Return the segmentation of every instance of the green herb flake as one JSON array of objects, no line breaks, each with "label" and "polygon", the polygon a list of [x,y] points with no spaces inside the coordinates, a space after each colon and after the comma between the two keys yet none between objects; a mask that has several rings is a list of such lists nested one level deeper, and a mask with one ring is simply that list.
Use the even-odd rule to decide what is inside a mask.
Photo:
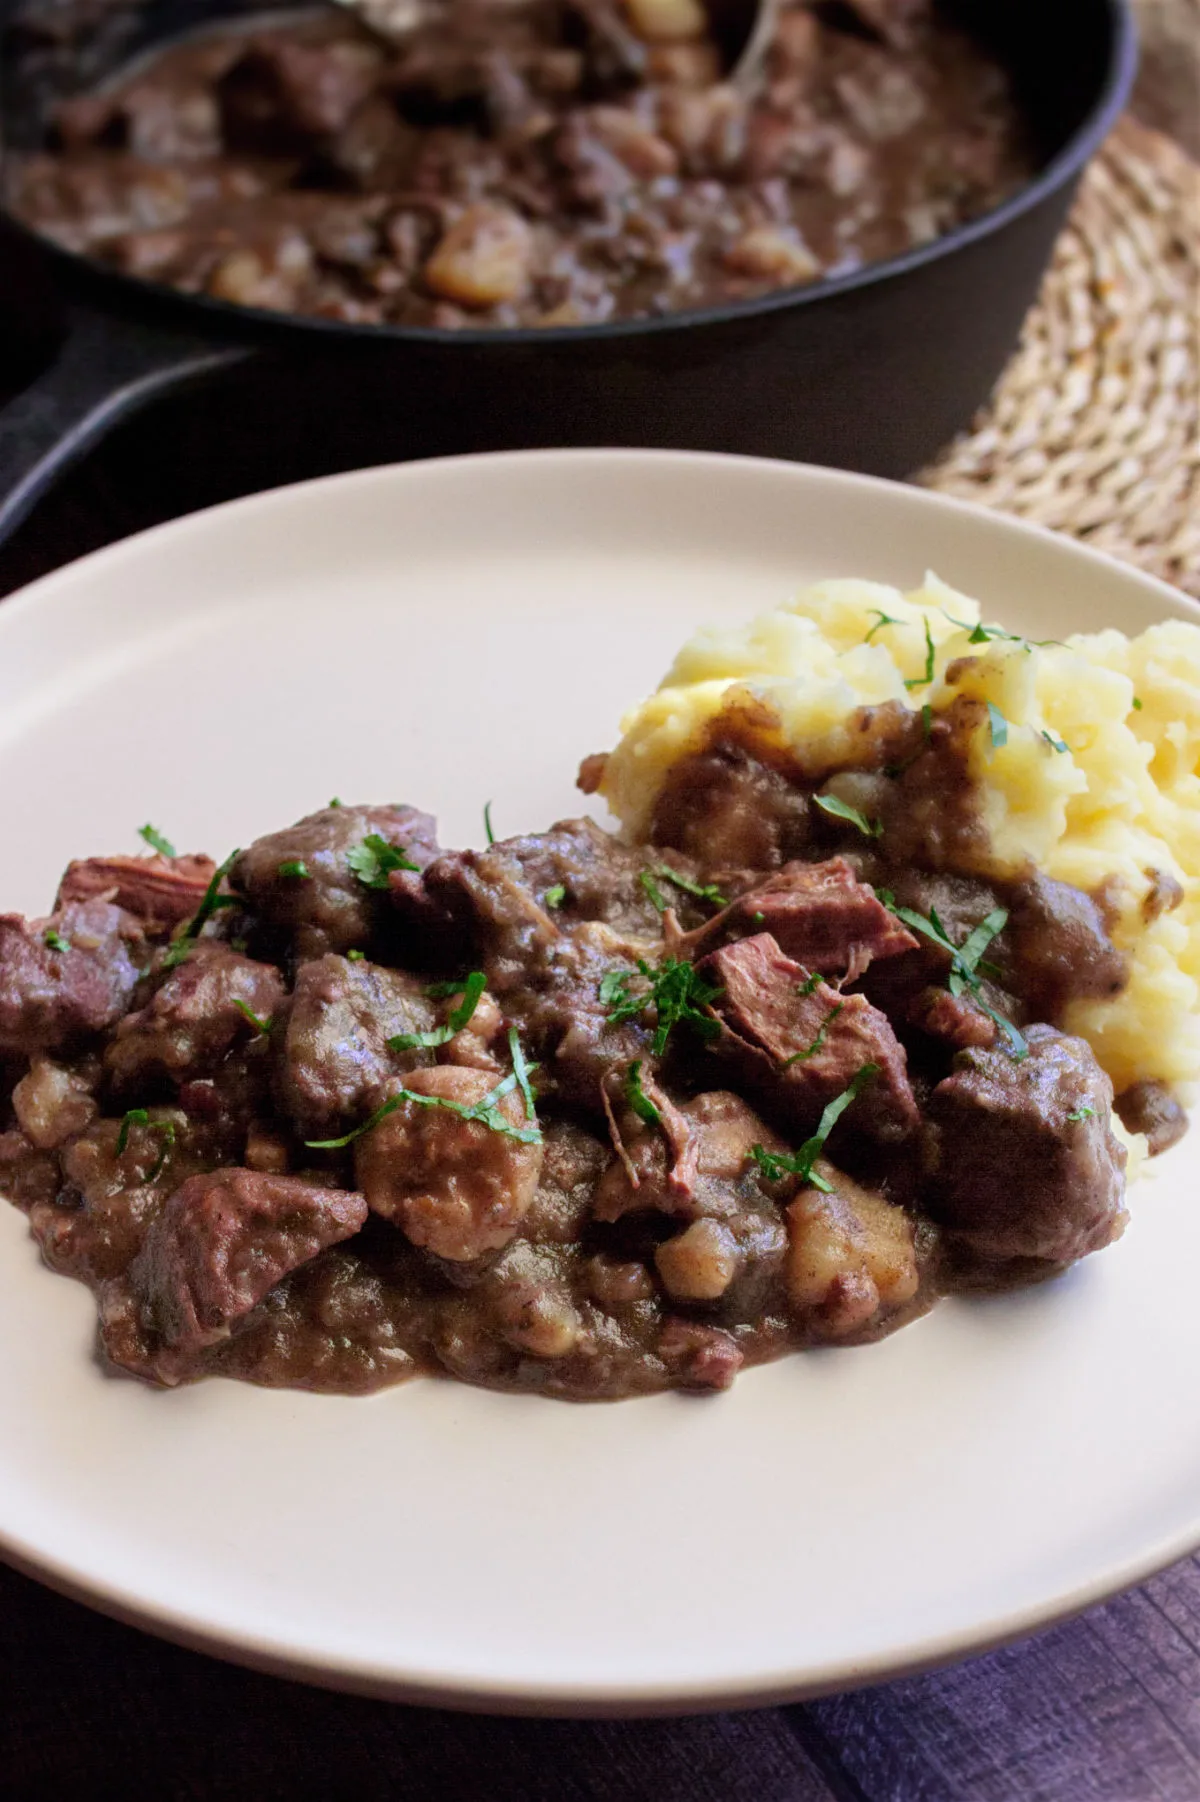
[{"label": "green herb flake", "polygon": [[311,874],[305,862],[299,859],[282,861],[278,866],[278,875],[283,878],[294,880],[311,880]]},{"label": "green herb flake", "polygon": [[1080,1123],[1095,1116],[1095,1110],[1089,1106],[1082,1106],[1068,1114],[1066,1118],[1068,1123]]},{"label": "green herb flake", "polygon": [[427,985],[422,991],[424,995],[430,998],[443,998],[462,992],[466,984],[466,977],[436,982]]},{"label": "green herb flake", "polygon": [[484,806],[483,812],[486,840],[489,847],[494,845],[497,841],[494,833],[491,816],[492,803],[490,799]]},{"label": "green herb flake", "polygon": [[1141,699],[1135,696],[1132,701],[1132,706],[1135,711],[1143,711],[1143,703]]},{"label": "green herb flake", "polygon": [[510,1025],[507,1036],[514,1075],[523,1100],[527,1120],[535,1127],[537,1118],[535,1099],[529,1077],[536,1066],[529,1065],[520,1042],[516,1025]]},{"label": "green herb flake", "polygon": [[652,872],[653,876],[667,881],[686,894],[719,907],[728,905],[727,899],[714,884],[702,885],[681,874],[668,866],[660,866]]},{"label": "green herb flake", "polygon": [[927,703],[921,707],[921,716],[924,740],[929,741],[931,737],[933,712],[931,705]]},{"label": "green herb flake", "polygon": [[[615,1025],[639,1016],[652,1006],[656,1010],[657,1021],[651,1048],[656,1058],[664,1055],[672,1030],[678,1025],[686,1025],[707,1043],[719,1035],[720,1024],[703,1011],[723,992],[702,979],[690,963],[668,957],[657,969],[642,959],[638,960],[637,972],[609,972],[601,979],[599,995],[602,1005],[610,1009],[608,1022]],[[639,971],[650,985],[647,993],[630,997],[627,985]]]},{"label": "green herb flake", "polygon": [[339,796],[335,796],[330,799],[329,806],[330,809],[336,809],[341,808],[343,804]]},{"label": "green herb flake", "polygon": [[765,919],[765,914],[761,911],[757,911],[750,916],[752,923],[758,925],[764,924]]},{"label": "green herb flake", "polygon": [[844,1008],[845,1003],[838,1003],[828,1013],[823,1020],[816,1035],[808,1047],[784,1060],[782,1068],[789,1068],[796,1063],[807,1062],[817,1055],[824,1045],[830,1029]]},{"label": "green herb flake", "polygon": [[43,941],[46,947],[56,952],[65,952],[71,949],[70,941],[56,930],[52,928],[46,930],[43,936]]},{"label": "green herb flake", "polygon": [[802,998],[806,998],[814,993],[823,980],[820,972],[811,974],[803,984],[797,986],[797,994]]},{"label": "green herb flake", "polygon": [[234,1006],[258,1034],[264,1036],[269,1032],[271,1021],[257,1015],[243,999],[234,996],[233,1001]]},{"label": "green herb flake", "polygon": [[1042,729],[1041,734],[1042,739],[1057,753],[1062,754],[1069,752],[1069,747],[1066,742],[1047,729]]},{"label": "green herb flake", "polygon": [[161,1172],[176,1142],[176,1128],[173,1121],[151,1121],[147,1109],[136,1108],[127,1111],[123,1118],[118,1137],[116,1151],[118,1157],[123,1155],[127,1146],[131,1127],[137,1125],[160,1136],[159,1154],[153,1166],[144,1176],[143,1181],[153,1182]]},{"label": "green herb flake", "polygon": [[378,833],[370,833],[359,845],[352,848],[347,855],[347,863],[357,880],[370,889],[382,891],[389,887],[388,874],[394,870],[418,871],[420,866],[408,858],[404,850],[390,843]]},{"label": "green herb flake", "polygon": [[1008,742],[1008,722],[1005,717],[990,701],[987,705],[991,743],[994,750],[1001,748]]},{"label": "green herb flake", "polygon": [[346,952],[347,961],[355,962],[364,961],[366,955],[361,949],[353,948]]},{"label": "green herb flake", "polygon": [[803,1183],[826,1192],[831,1192],[832,1185],[816,1173],[813,1168],[837,1122],[861,1092],[878,1074],[879,1066],[868,1062],[860,1068],[847,1087],[825,1107],[814,1135],[794,1154],[769,1153],[760,1145],[753,1145],[750,1154],[768,1181],[776,1182],[788,1175],[798,1176]]},{"label": "green herb flake", "polygon": [[552,910],[560,909],[566,897],[566,887],[559,883],[546,890],[543,899],[545,906]]},{"label": "green herb flake", "polygon": [[632,1063],[625,1080],[625,1098],[632,1111],[644,1122],[655,1127],[660,1127],[662,1123],[660,1111],[645,1092],[642,1082],[641,1073],[643,1065],[641,1060]]},{"label": "green herb flake", "polygon": [[961,948],[954,945],[935,909],[931,908],[928,919],[911,909],[896,906],[894,897],[888,890],[876,890],[877,896],[901,922],[947,952],[952,960],[947,987],[956,998],[969,990],[974,1001],[1004,1033],[1015,1061],[1023,1061],[1030,1051],[1027,1042],[1016,1026],[997,1011],[983,997],[978,969],[983,953],[1007,922],[1009,915],[1006,909],[994,909],[971,933]]},{"label": "green herb flake", "polygon": [[826,814],[854,825],[864,836],[877,838],[882,836],[883,830],[882,821],[869,819],[862,811],[842,801],[837,796],[816,794],[813,798],[817,806]]},{"label": "green herb flake", "polygon": [[864,644],[869,644],[876,633],[888,625],[899,625],[904,623],[897,618],[888,615],[880,609],[871,609],[870,612],[876,616],[876,624],[869,629],[863,641]]},{"label": "green herb flake", "polygon": [[663,914],[670,905],[656,883],[652,874],[648,871],[642,871],[639,876],[639,882],[648,897],[658,913]]},{"label": "green herb flake", "polygon": [[486,986],[486,976],[482,971],[471,972],[464,982],[449,989],[449,993],[462,993],[464,999],[449,1015],[445,1024],[438,1028],[425,1031],[395,1035],[387,1040],[388,1048],[394,1051],[435,1048],[447,1043],[469,1023]]},{"label": "green herb flake", "polygon": [[196,913],[183,932],[170,946],[164,955],[162,967],[166,969],[175,968],[186,959],[213,913],[222,908],[237,907],[242,904],[238,897],[219,895],[220,885],[227,876],[240,851],[234,850],[214,872]]},{"label": "green herb flake", "polygon": [[[370,1131],[404,1104],[450,1112],[467,1121],[476,1122],[501,1135],[523,1143],[541,1143],[541,1130],[533,1125],[522,1128],[514,1126],[500,1111],[499,1103],[520,1085],[521,1079],[514,1070],[476,1104],[470,1105],[453,1101],[443,1097],[427,1095],[403,1088],[386,1100],[366,1121],[339,1138],[322,1141],[305,1141],[307,1148],[321,1150],[339,1150],[345,1148]],[[525,1066],[522,1060],[526,1083],[530,1066]]]},{"label": "green herb flake", "polygon": [[926,646],[926,657],[925,672],[923,676],[905,681],[905,687],[910,690],[928,685],[934,681],[936,670],[936,654],[929,619],[926,615],[924,622],[924,630]]},{"label": "green herb flake", "polygon": [[174,858],[178,855],[175,846],[155,827],[148,823],[138,828],[138,834],[154,851],[167,858]]}]

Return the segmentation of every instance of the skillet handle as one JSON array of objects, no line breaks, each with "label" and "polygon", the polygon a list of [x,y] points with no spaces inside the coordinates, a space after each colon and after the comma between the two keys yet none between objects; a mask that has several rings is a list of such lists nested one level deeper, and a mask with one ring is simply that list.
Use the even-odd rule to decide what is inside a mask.
[{"label": "skillet handle", "polygon": [[54,362],[0,412],[0,543],[10,535],[52,483],[124,417],[163,392],[200,379],[252,354],[248,346],[222,343],[151,323],[134,323],[76,303],[68,309],[68,334]]}]

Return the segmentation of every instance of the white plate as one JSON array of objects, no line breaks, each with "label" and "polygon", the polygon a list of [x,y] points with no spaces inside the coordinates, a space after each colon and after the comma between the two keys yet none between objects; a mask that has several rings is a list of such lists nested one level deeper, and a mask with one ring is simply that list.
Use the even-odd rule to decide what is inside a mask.
[{"label": "white plate", "polygon": [[[973,1650],[1032,1628],[1147,1574],[1200,1542],[1196,1153],[1186,1141],[1133,1196],[1133,1223],[1123,1242],[1053,1284],[1009,1296],[950,1303],[876,1347],[805,1354],[741,1376],[730,1395],[578,1407],[421,1380],[365,1401],[264,1391],[222,1380],[167,1394],[103,1375],[91,1358],[94,1304],[84,1289],[43,1270],[18,1212],[0,1208],[0,1543],[12,1561],[113,1613],[250,1664],[389,1695],[535,1710],[653,1710],[751,1702],[861,1683]],[[803,580],[853,573],[914,585],[928,566],[984,600],[988,615],[1044,636],[1104,623],[1136,631],[1163,615],[1200,616],[1176,593],[1049,535],[917,491],[827,471],[720,458],[616,452],[504,456],[382,469],[272,493],[157,529],[60,571],[0,608],[0,905],[43,911],[68,856],[138,847],[134,829],[149,818],[183,846],[223,852],[338,795],[418,803],[440,813],[445,843],[480,842],[486,799],[500,834],[541,827],[581,806],[571,784],[579,757],[612,744],[622,708],[655,683],[680,639],[701,620],[740,618],[781,601]]]}]

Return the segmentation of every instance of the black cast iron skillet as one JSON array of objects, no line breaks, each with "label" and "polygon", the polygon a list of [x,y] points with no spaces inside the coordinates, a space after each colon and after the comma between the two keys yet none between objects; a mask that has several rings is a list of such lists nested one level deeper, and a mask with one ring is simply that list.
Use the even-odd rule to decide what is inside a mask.
[{"label": "black cast iron skillet", "polygon": [[[48,369],[0,414],[0,539],[9,534],[56,476],[124,415],[147,400],[248,357],[246,431],[256,430],[253,372],[270,362],[276,408],[294,398],[296,432],[361,437],[363,461],[484,449],[579,445],[631,445],[714,450],[812,461],[898,477],[913,472],[969,420],[1001,371],[1036,291],[1084,167],[1118,117],[1133,79],[1136,50],[1129,0],[946,0],[946,11],[996,50],[1010,70],[1041,155],[1039,176],[1003,206],[932,245],[849,276],[748,303],[648,320],[550,331],[391,329],[281,316],[188,295],[101,269],[80,257],[49,251],[65,311],[60,351]],[[58,48],[18,22],[5,34],[0,92],[8,150],[36,145],[52,102],[103,79],[131,57],[190,28],[245,16],[252,5],[231,0],[52,0],[43,16],[68,23],[71,34]]]}]

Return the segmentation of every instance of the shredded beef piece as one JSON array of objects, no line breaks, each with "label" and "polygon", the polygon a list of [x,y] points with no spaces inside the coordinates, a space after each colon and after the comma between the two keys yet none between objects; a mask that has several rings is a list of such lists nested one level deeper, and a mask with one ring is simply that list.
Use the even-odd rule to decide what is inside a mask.
[{"label": "shredded beef piece", "polygon": [[907,1075],[905,1054],[886,1016],[859,994],[842,994],[820,981],[810,990],[811,972],[784,955],[773,937],[765,932],[718,950],[700,965],[701,972],[724,991],[715,1005],[727,1028],[713,1049],[763,1100],[773,1117],[791,1132],[805,1136],[814,1129],[826,1104],[844,1091],[865,1064],[875,1064],[877,1074],[855,1103],[853,1129],[891,1140],[903,1138],[918,1124],[919,1116]]},{"label": "shredded beef piece", "polygon": [[256,1029],[242,1008],[268,1023],[281,1008],[285,992],[283,980],[276,967],[244,957],[219,941],[199,940],[180,964],[170,969],[145,1006],[121,1021],[104,1057],[107,1080],[121,1093],[161,1088],[166,1084],[206,1075],[216,1068],[239,1040],[252,1036]]},{"label": "shredded beef piece", "polygon": [[56,911],[49,919],[31,922],[16,914],[0,915],[0,1053],[23,1055],[71,1048],[111,1026],[127,1008],[140,973],[136,960],[144,950],[140,925],[120,908],[101,901],[71,901]]},{"label": "shredded beef piece", "polygon": [[989,1048],[995,1043],[998,1030],[996,1023],[966,994],[956,997],[945,989],[930,987],[921,991],[907,1009],[906,1020],[930,1037],[958,1050],[974,1048]]},{"label": "shredded beef piece", "polygon": [[288,1177],[280,1177],[234,1168],[193,1177],[176,1190],[147,1233],[144,1245],[129,1269],[129,1286],[147,1322],[165,1345],[183,1354],[220,1342],[284,1275],[361,1229],[368,1211],[363,1196]]},{"label": "shredded beef piece", "polygon": [[959,1053],[953,1074],[933,1089],[926,1130],[927,1210],[979,1255],[996,1260],[1029,1259],[1064,1264],[1110,1243],[1124,1230],[1124,1149],[1109,1130],[1112,1086],[1086,1042],[1038,1024],[1028,1029],[1029,1055],[1018,1061],[1004,1048]]},{"label": "shredded beef piece", "polygon": [[658,1355],[681,1387],[703,1390],[722,1390],[730,1387],[744,1361],[744,1356],[732,1335],[722,1329],[679,1318],[670,1318],[665,1322],[657,1344]]},{"label": "shredded beef piece", "polygon": [[871,887],[859,881],[849,860],[839,857],[818,864],[792,863],[760,886],[751,888],[708,924],[687,937],[691,956],[700,957],[728,938],[757,933],[770,934],[787,955],[824,974],[847,971],[853,961],[859,969],[916,948],[917,941],[877,898]]},{"label": "shredded beef piece", "polygon": [[166,857],[158,854],[148,857],[119,856],[81,860],[69,864],[59,886],[56,909],[69,902],[98,899],[110,901],[138,919],[148,935],[159,935],[194,916],[216,869],[213,859],[203,856]]},{"label": "shredded beef piece", "polygon": [[[284,830],[262,837],[237,857],[230,878],[234,888],[246,896],[251,907],[271,926],[293,933],[296,952],[302,958],[318,958],[326,952],[368,948],[377,929],[389,916],[387,887],[377,890],[363,883],[348,859],[374,834],[422,868],[436,856],[435,823],[430,816],[408,806],[368,807],[341,805],[320,810]],[[307,874],[289,873],[289,866],[301,865]]]},{"label": "shredded beef piece", "polygon": [[429,1031],[437,1022],[437,1011],[416,978],[363,960],[351,961],[333,954],[302,964],[297,972],[286,1032],[281,1044],[278,1080],[280,1100],[300,1136],[309,1139],[333,1137],[378,1107],[398,1073],[430,1060],[431,1053],[389,1051],[387,1041],[393,1036]]}]

